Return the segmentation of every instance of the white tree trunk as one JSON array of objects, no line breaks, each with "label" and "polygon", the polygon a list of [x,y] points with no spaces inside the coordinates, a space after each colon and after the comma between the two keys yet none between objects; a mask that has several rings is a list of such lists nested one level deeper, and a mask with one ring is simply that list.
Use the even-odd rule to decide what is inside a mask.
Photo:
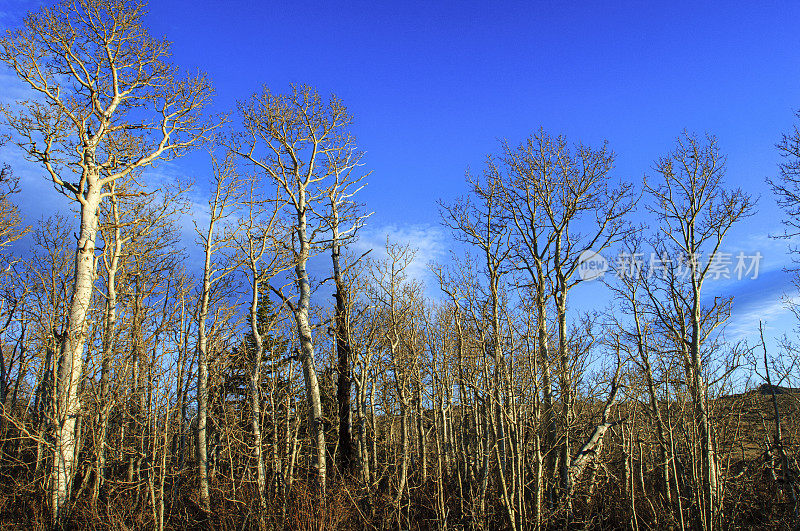
[{"label": "white tree trunk", "polygon": [[95,474],[92,495],[93,500],[96,504],[100,489],[105,478],[105,449],[110,407],[110,374],[116,334],[116,310],[117,300],[116,277],[122,250],[122,240],[115,200],[112,196],[112,221],[116,224],[113,228],[114,245],[113,254],[107,267],[106,292],[106,301],[104,321],[103,351],[101,365],[101,401],[98,420],[100,433],[98,437],[96,454]]},{"label": "white tree trunk", "polygon": [[265,496],[266,484],[266,479],[261,437],[260,411],[260,387],[261,375],[260,371],[263,352],[263,341],[258,326],[258,306],[259,284],[256,264],[251,261],[251,267],[253,276],[250,311],[251,332],[253,336],[255,350],[253,354],[253,363],[250,381],[251,405],[251,419],[254,441],[254,455],[256,459],[257,473],[257,482],[261,507],[263,509],[266,504]]},{"label": "white tree trunk", "polygon": [[52,493],[52,510],[54,519],[60,519],[70,499],[76,456],[76,421],[80,414],[81,402],[79,394],[83,363],[83,353],[85,341],[86,317],[92,299],[95,276],[95,244],[98,227],[98,210],[100,202],[100,187],[97,183],[97,177],[89,177],[86,195],[81,200],[81,227],[76,251],[74,283],[68,318],[68,328],[62,339],[57,386],[57,397],[55,406],[54,449]]},{"label": "white tree trunk", "polygon": [[203,285],[198,316],[198,338],[197,345],[198,367],[198,382],[197,393],[198,401],[197,424],[197,453],[201,503],[203,510],[210,511],[210,499],[208,477],[207,432],[208,404],[208,353],[206,331],[206,321],[208,314],[211,285],[210,277],[212,249],[211,240],[214,223],[210,223],[206,245]]},{"label": "white tree trunk", "polygon": [[310,282],[307,271],[307,262],[310,251],[310,246],[307,234],[307,224],[305,194],[305,189],[300,189],[297,213],[298,221],[296,229],[300,246],[295,267],[296,280],[298,285],[299,295],[298,303],[294,309],[294,314],[298,332],[304,376],[310,415],[309,422],[309,428],[312,438],[316,455],[316,462],[317,474],[320,492],[324,494],[326,485],[326,453],[325,434],[319,386],[315,365],[315,355],[312,334],[309,319],[310,293]]}]

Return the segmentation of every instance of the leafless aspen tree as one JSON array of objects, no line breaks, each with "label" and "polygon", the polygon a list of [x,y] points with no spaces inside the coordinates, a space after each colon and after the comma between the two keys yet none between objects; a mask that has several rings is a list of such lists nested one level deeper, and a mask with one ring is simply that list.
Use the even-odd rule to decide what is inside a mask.
[{"label": "leafless aspen tree", "polygon": [[352,295],[366,293],[368,289],[368,272],[369,264],[367,260],[354,260],[343,276],[347,291],[350,295],[347,309],[349,337],[352,357],[351,362],[353,371],[351,380],[355,387],[355,451],[360,469],[362,482],[370,496],[373,488],[373,478],[377,473],[371,462],[372,452],[370,441],[375,442],[376,434],[367,408],[369,389],[373,389],[377,383],[374,378],[374,367],[379,349],[380,335],[380,325],[378,317],[378,309],[367,300],[362,300]]},{"label": "leafless aspen tree", "polygon": [[351,376],[352,342],[350,322],[352,302],[350,291],[341,262],[342,250],[357,237],[358,230],[362,227],[369,214],[360,213],[359,205],[352,199],[363,187],[362,181],[369,174],[359,174],[362,155],[351,146],[352,140],[347,138],[337,153],[333,150],[326,161],[334,181],[326,191],[329,210],[325,219],[330,229],[330,242],[336,305],[335,314],[335,336],[337,355],[337,397],[339,420],[339,451],[342,470],[347,471],[352,467],[354,451],[351,430]]},{"label": "leafless aspen tree", "polygon": [[[0,336],[6,333],[15,321],[23,323],[22,315],[24,313],[25,295],[29,288],[23,281],[19,286],[15,286],[14,277],[19,276],[20,270],[16,267],[20,260],[9,254],[8,246],[22,237],[31,229],[23,225],[19,209],[11,199],[18,191],[18,180],[13,174],[9,165],[4,164],[0,169]],[[9,379],[9,372],[14,360],[6,360],[2,346],[0,346],[0,408],[4,407],[8,395]],[[24,340],[25,325],[23,324],[19,344]],[[0,148],[5,144],[5,139],[0,137]]]},{"label": "leafless aspen tree", "polygon": [[[782,221],[787,228],[785,236],[789,237],[800,234],[800,125],[795,125],[790,133],[784,133],[777,147],[784,161],[780,164],[778,179],[766,179],[777,196],[779,205],[783,208],[788,217]],[[800,120],[800,110],[796,117]]]},{"label": "leafless aspen tree", "polygon": [[389,355],[388,363],[393,377],[393,383],[400,409],[401,460],[397,491],[394,502],[398,525],[402,520],[402,502],[407,493],[410,456],[411,449],[409,420],[413,372],[418,360],[414,347],[409,340],[410,317],[418,300],[420,286],[408,278],[407,270],[417,252],[409,247],[392,244],[387,241],[387,257],[381,261],[374,261],[371,273],[375,285],[369,296],[380,309],[383,322],[383,343]]},{"label": "leafless aspen tree", "polygon": [[[507,426],[510,416],[508,391],[510,381],[501,326],[501,292],[504,288],[503,278],[508,272],[509,245],[510,231],[503,219],[505,195],[500,173],[493,159],[488,157],[482,180],[468,175],[471,195],[451,205],[442,205],[442,216],[445,224],[451,228],[455,238],[475,247],[480,254],[486,281],[486,294],[489,324],[488,345],[493,364],[490,387],[491,391],[490,422],[495,433],[494,452],[498,462],[497,473],[511,529],[517,529],[519,516],[522,511],[513,501],[515,497],[509,488],[513,478],[505,476],[510,472],[508,464],[512,459],[513,426]],[[477,323],[482,320],[476,317]]]},{"label": "leafless aspen tree", "polygon": [[[12,200],[13,196],[19,192],[19,180],[14,174],[11,167],[7,164],[3,164],[0,168],[0,250],[4,249],[10,244],[20,238],[31,229],[23,225],[21,215],[18,208]],[[0,147],[4,146],[7,142],[6,138],[0,137]]]},{"label": "leafless aspen tree", "polygon": [[[702,501],[701,521],[704,529],[713,529],[719,520],[721,508],[717,457],[712,426],[708,409],[708,391],[705,374],[709,360],[704,359],[704,351],[714,330],[725,320],[729,312],[730,300],[717,297],[709,308],[701,302],[702,288],[716,259],[725,236],[734,224],[752,214],[754,205],[751,197],[738,189],[729,191],[724,188],[725,160],[712,136],[703,140],[685,132],[677,141],[675,149],[656,163],[657,178],[644,183],[653,203],[651,209],[658,219],[661,236],[655,245],[657,255],[671,258],[673,263],[661,288],[662,298],[650,290],[649,297],[659,322],[676,342],[676,347],[683,360],[694,413],[694,422],[699,434],[702,484]],[[688,269],[688,275],[681,275],[677,269],[682,266]]]},{"label": "leafless aspen tree", "polygon": [[242,181],[237,171],[233,153],[227,152],[222,161],[212,154],[213,186],[212,197],[209,201],[209,218],[206,226],[202,227],[196,223],[196,230],[204,255],[203,277],[199,300],[197,342],[198,383],[197,388],[198,415],[197,430],[197,445],[201,503],[206,512],[210,510],[210,498],[208,482],[207,430],[208,414],[208,364],[209,354],[207,324],[210,309],[211,290],[214,285],[237,269],[238,263],[230,256],[223,256],[220,260],[220,253],[232,247],[242,228],[241,224],[227,222],[233,211],[242,201]]},{"label": "leafless aspen tree", "polygon": [[110,192],[107,185],[153,163],[177,156],[205,138],[214,125],[201,121],[199,114],[209,102],[213,91],[203,75],[179,79],[175,68],[168,63],[169,44],[150,37],[142,23],[143,5],[113,0],[83,0],[62,3],[29,15],[22,30],[10,31],[0,42],[0,58],[37,94],[36,98],[2,110],[8,122],[20,138],[19,143],[31,160],[42,164],[57,189],[80,205],[81,221],[76,250],[74,285],[70,302],[69,325],[61,346],[56,411],[56,435],[52,509],[57,518],[70,499],[75,457],[75,425],[81,409],[78,391],[81,380],[87,309],[92,296],[96,262],[95,251],[99,204]]},{"label": "leafless aspen tree", "polygon": [[[575,379],[571,373],[567,334],[567,296],[570,290],[583,280],[576,275],[582,253],[589,250],[599,253],[624,236],[629,230],[625,217],[633,207],[630,185],[623,184],[616,188],[609,185],[614,156],[605,144],[597,150],[580,143],[572,149],[563,136],[553,137],[540,130],[515,149],[505,146],[505,162],[509,169],[509,186],[514,223],[524,252],[518,256],[523,268],[529,272],[541,304],[542,284],[549,286],[555,308],[558,340],[557,357],[564,425],[559,459],[561,486],[565,493],[571,492],[570,472],[572,429],[574,423],[573,394]],[[544,359],[547,351],[546,337],[540,324],[540,348]],[[547,385],[545,381],[545,417],[548,409]],[[547,258],[549,266],[542,264]]]},{"label": "leafless aspen tree", "polygon": [[263,334],[268,334],[279,314],[273,317],[266,325],[266,329],[259,329],[258,309],[259,300],[264,287],[281,269],[281,257],[277,252],[275,240],[277,229],[276,225],[281,205],[280,196],[270,200],[259,199],[255,192],[258,181],[252,177],[246,202],[248,216],[243,222],[243,241],[239,244],[245,269],[250,285],[251,297],[249,311],[250,330],[253,340],[252,368],[250,374],[251,421],[254,439],[253,443],[257,469],[257,481],[260,503],[263,510],[266,506],[266,475],[261,436],[261,369],[263,361],[264,347]]},{"label": "leafless aspen tree", "polygon": [[798,498],[800,494],[797,482],[797,472],[792,465],[789,451],[787,450],[783,433],[783,423],[779,404],[777,396],[778,392],[778,386],[773,381],[770,370],[771,361],[768,354],[766,343],[764,339],[763,324],[759,321],[759,332],[763,355],[764,373],[763,377],[768,387],[774,415],[774,434],[770,452],[776,455],[782,475],[783,490],[789,502],[794,517],[798,519]]},{"label": "leafless aspen tree", "polygon": [[148,193],[140,189],[127,188],[119,192],[119,182],[111,182],[109,186],[110,200],[101,207],[101,236],[104,242],[102,261],[102,272],[105,283],[105,292],[99,405],[98,420],[99,427],[92,493],[93,499],[96,503],[105,473],[105,458],[106,436],[111,405],[110,394],[111,366],[116,345],[118,292],[117,277],[138,250],[123,249],[131,242],[147,238],[158,232],[166,232],[164,220],[170,219],[182,207],[177,198],[185,189],[167,187]]},{"label": "leafless aspen tree", "polygon": [[294,315],[298,332],[310,413],[310,424],[315,446],[317,475],[320,491],[325,493],[326,477],[326,451],[324,425],[309,310],[312,291],[307,266],[309,258],[321,247],[324,231],[330,227],[321,219],[331,180],[335,179],[337,166],[347,154],[349,139],[346,129],[353,120],[339,100],[332,96],[327,102],[312,88],[294,86],[289,94],[281,95],[275,94],[266,89],[238,107],[244,130],[238,138],[234,148],[238,154],[253,164],[285,192],[285,200],[294,213],[290,251],[293,257],[297,296],[296,303],[277,291]]},{"label": "leafless aspen tree", "polygon": [[[639,266],[627,267],[625,271],[616,271],[618,280],[607,284],[619,300],[622,313],[630,318],[631,322],[626,324],[615,318],[615,324],[622,336],[623,347],[630,352],[632,361],[639,369],[643,376],[649,405],[649,413],[655,426],[659,452],[661,492],[666,506],[670,508],[672,501],[672,489],[674,481],[676,496],[680,496],[677,480],[670,470],[670,463],[674,457],[671,453],[662,403],[659,392],[657,379],[661,376],[654,365],[659,354],[654,335],[653,314],[648,311],[649,307],[647,278],[652,274],[652,270],[644,263]],[[630,235],[623,244],[624,252],[629,256],[643,256],[643,238],[636,235]]]}]

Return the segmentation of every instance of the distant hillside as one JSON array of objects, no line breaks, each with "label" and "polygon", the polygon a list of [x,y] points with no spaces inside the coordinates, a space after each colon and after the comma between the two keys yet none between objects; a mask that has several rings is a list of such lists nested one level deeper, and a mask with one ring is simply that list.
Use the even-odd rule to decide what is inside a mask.
[{"label": "distant hillside", "polygon": [[753,394],[770,395],[774,392],[776,394],[785,394],[800,393],[800,388],[792,388],[773,385],[768,384],[764,383],[757,388],[749,392],[749,393]]}]

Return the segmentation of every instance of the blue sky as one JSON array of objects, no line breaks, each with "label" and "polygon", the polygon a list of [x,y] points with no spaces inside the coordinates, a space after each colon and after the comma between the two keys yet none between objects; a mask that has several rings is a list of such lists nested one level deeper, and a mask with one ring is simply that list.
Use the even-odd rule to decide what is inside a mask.
[{"label": "blue sky", "polygon": [[[774,145],[791,126],[800,103],[800,3],[780,2],[393,2],[174,2],[151,2],[148,22],[153,33],[173,40],[174,62],[187,70],[200,68],[210,73],[217,89],[217,110],[224,112],[265,84],[280,92],[291,82],[314,84],[322,93],[336,92],[355,116],[354,132],[373,173],[360,199],[375,211],[366,240],[379,243],[387,231],[423,247],[422,259],[444,258],[449,239],[440,227],[436,199],[449,200],[464,191],[463,171],[469,167],[478,170],[486,153],[497,152],[501,137],[516,143],[540,127],[595,145],[606,139],[617,154],[616,177],[637,182],[651,169],[654,160],[667,152],[682,129],[715,134],[728,158],[728,182],[760,197],[758,214],[734,232],[731,247],[763,251],[765,269],[773,272],[756,283],[725,285],[737,298],[736,326],[744,333],[759,316],[770,316],[774,331],[791,324],[776,301],[789,288],[786,276],[778,271],[786,264],[785,243],[767,240],[768,233],[778,231],[780,214],[763,179],[776,174],[779,157]],[[64,202],[37,180],[21,200],[27,216],[34,218]],[[202,183],[207,171],[207,157],[195,154],[158,171],[189,176]],[[15,25],[36,2],[0,0],[0,26]],[[17,95],[8,76],[1,77],[0,97],[7,101]],[[26,182],[41,178],[19,162],[18,171]],[[195,193],[202,198],[202,184]]]}]

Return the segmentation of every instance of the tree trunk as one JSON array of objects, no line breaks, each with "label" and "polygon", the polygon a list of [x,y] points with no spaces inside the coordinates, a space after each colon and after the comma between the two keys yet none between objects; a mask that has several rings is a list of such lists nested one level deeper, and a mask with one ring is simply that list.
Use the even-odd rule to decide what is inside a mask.
[{"label": "tree trunk", "polygon": [[75,258],[74,281],[68,316],[68,328],[62,339],[58,374],[54,421],[55,421],[53,454],[52,509],[54,520],[62,520],[70,498],[76,458],[76,422],[81,410],[81,402],[79,394],[83,365],[83,353],[86,336],[86,318],[92,299],[95,276],[95,245],[98,226],[98,212],[101,192],[98,175],[94,174],[87,177],[87,192],[81,199],[81,223]]},{"label": "tree trunk", "polygon": [[414,387],[415,385],[414,394],[415,408],[417,412],[416,423],[416,427],[419,450],[420,468],[420,478],[423,485],[427,480],[427,448],[425,439],[424,420],[424,410],[422,402],[421,384],[421,375],[417,369],[417,374],[415,378]]},{"label": "tree trunk", "polygon": [[769,368],[769,361],[766,346],[763,335],[763,329],[760,321],[759,329],[763,350],[763,354],[765,370],[765,378],[770,391],[774,417],[774,433],[773,452],[776,450],[781,461],[782,477],[784,486],[795,520],[798,520],[798,503],[797,488],[793,471],[790,465],[789,458],[783,443],[781,415],[778,403],[776,390],[772,383]]},{"label": "tree trunk", "polygon": [[401,396],[401,420],[401,465],[400,476],[398,480],[398,489],[395,501],[395,509],[398,514],[398,524],[400,521],[400,517],[402,506],[402,500],[406,489],[408,472],[409,456],[409,438],[408,415],[408,407],[406,398]]},{"label": "tree trunk", "polygon": [[307,219],[305,197],[305,190],[301,189],[299,194],[300,200],[299,206],[297,211],[298,223],[296,230],[300,246],[295,267],[296,280],[298,285],[299,297],[294,313],[299,337],[304,377],[309,408],[309,433],[311,433],[315,453],[318,485],[320,492],[324,495],[326,488],[326,458],[325,429],[320,394],[319,384],[315,367],[315,355],[311,328],[309,323],[310,289],[310,283],[306,267],[310,250],[310,246],[307,235]]},{"label": "tree trunk", "polygon": [[553,409],[552,384],[550,369],[550,353],[546,314],[545,283],[544,275],[539,263],[537,261],[536,309],[538,344],[538,356],[541,364],[542,378],[542,423],[544,430],[543,452],[544,456],[544,469],[542,475],[542,486],[547,494],[548,502],[551,506],[554,501],[553,491],[548,482],[548,478],[554,478],[556,473],[556,429],[554,421]]},{"label": "tree trunk", "polygon": [[198,371],[197,397],[198,403],[197,420],[197,453],[199,480],[199,486],[202,510],[210,512],[210,498],[208,478],[208,450],[207,431],[208,409],[208,349],[206,333],[206,320],[208,315],[211,284],[210,275],[212,250],[211,245],[211,239],[213,228],[213,222],[209,225],[208,239],[206,244],[204,273],[200,304],[200,309],[198,313],[198,339],[197,343]]},{"label": "tree trunk", "polygon": [[716,461],[716,456],[710,422],[707,410],[707,391],[702,374],[702,363],[700,355],[700,331],[699,290],[695,286],[694,293],[695,297],[692,318],[691,342],[690,346],[691,388],[695,419],[700,439],[701,457],[700,461],[704,503],[704,516],[705,526],[708,531],[713,530],[714,524],[718,511],[719,494],[717,486]]},{"label": "tree trunk", "polygon": [[340,268],[340,250],[338,228],[339,221],[335,201],[332,200],[333,228],[332,259],[336,291],[334,295],[336,303],[335,318],[336,345],[338,362],[337,396],[339,423],[338,438],[338,444],[340,459],[340,465],[342,472],[349,472],[352,468],[354,451],[352,442],[351,425],[351,372],[350,361],[352,356],[348,326],[348,292]]},{"label": "tree trunk", "polygon": [[112,220],[115,224],[113,229],[114,235],[114,249],[107,271],[106,302],[101,370],[100,402],[99,415],[99,434],[97,442],[95,474],[92,490],[93,503],[97,503],[100,489],[105,478],[105,449],[109,414],[111,405],[109,396],[111,363],[115,344],[116,328],[116,307],[117,303],[116,276],[122,249],[122,241],[116,204],[116,198],[112,196],[111,200],[112,208]]},{"label": "tree trunk", "polygon": [[[571,463],[571,431],[574,415],[572,403],[572,384],[570,361],[568,355],[566,321],[566,293],[562,287],[556,298],[556,308],[558,328],[559,371],[560,387],[564,423],[563,430],[563,439],[560,458],[562,488],[567,494],[570,490],[570,484],[569,474]],[[566,500],[568,507],[571,503],[569,497]]]},{"label": "tree trunk", "polygon": [[260,399],[261,365],[263,354],[263,341],[258,326],[258,304],[259,290],[258,271],[255,263],[251,262],[251,273],[253,273],[250,312],[251,333],[254,341],[254,348],[250,378],[251,418],[251,422],[253,433],[253,446],[257,469],[257,483],[260,505],[263,510],[266,506],[265,494],[266,488],[266,478],[262,446],[260,416],[261,418]]}]

